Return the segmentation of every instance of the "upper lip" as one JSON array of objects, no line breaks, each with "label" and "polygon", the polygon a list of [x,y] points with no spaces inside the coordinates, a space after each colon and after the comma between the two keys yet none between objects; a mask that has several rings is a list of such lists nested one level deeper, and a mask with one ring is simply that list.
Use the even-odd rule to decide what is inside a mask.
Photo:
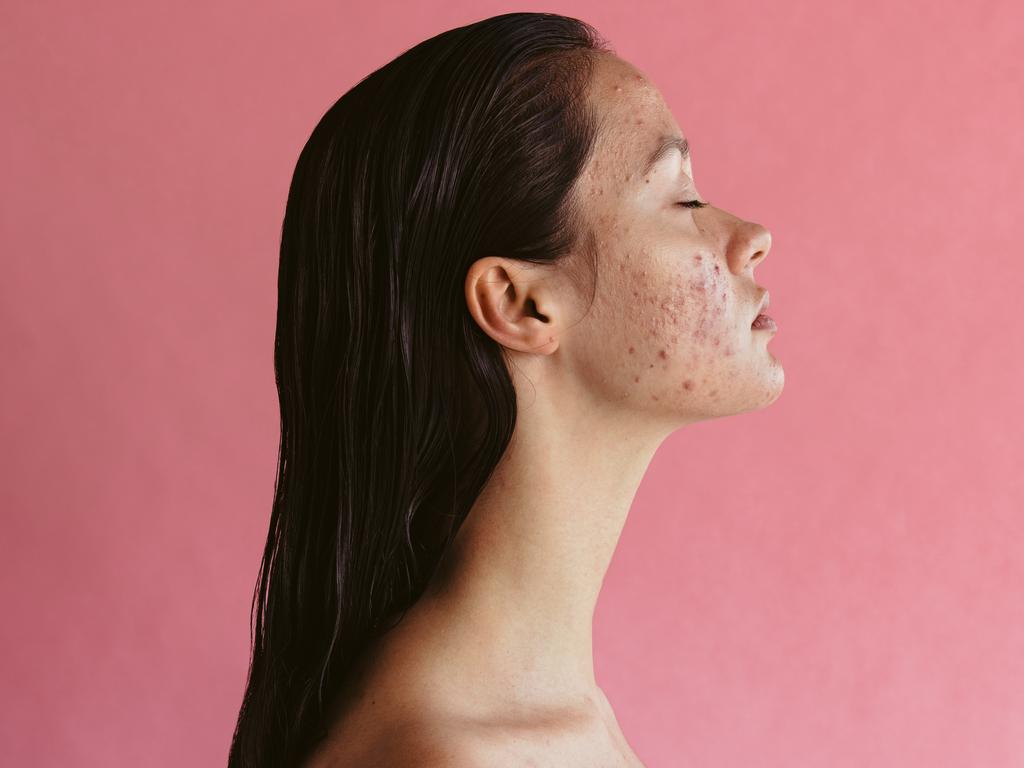
[{"label": "upper lip", "polygon": [[765,309],[769,306],[770,297],[768,292],[766,291],[763,296],[762,300],[759,306],[758,310],[755,314],[755,320],[758,315],[762,314]]}]

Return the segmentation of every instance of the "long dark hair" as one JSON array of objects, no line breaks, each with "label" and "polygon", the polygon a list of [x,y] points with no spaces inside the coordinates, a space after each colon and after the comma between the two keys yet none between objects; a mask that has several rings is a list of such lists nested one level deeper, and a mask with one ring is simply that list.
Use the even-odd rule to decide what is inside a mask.
[{"label": "long dark hair", "polygon": [[252,653],[248,679],[229,754],[229,766],[287,766],[299,764],[326,733],[325,709],[362,650],[396,623],[422,594],[453,537],[509,444],[516,419],[516,397],[503,348],[479,328],[466,307],[463,284],[470,264],[488,254],[548,265],[574,252],[593,256],[593,240],[582,224],[571,192],[594,145],[600,123],[585,99],[595,52],[611,49],[593,27],[577,19],[546,13],[509,13],[443,32],[418,44],[360,81],[323,115],[299,155],[290,187],[282,226],[274,364],[282,418],[278,470],[266,544],[252,603]]}]

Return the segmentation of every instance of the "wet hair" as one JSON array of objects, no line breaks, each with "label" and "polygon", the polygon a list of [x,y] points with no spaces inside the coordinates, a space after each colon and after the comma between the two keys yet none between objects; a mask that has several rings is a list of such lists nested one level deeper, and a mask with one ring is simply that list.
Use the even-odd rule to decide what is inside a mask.
[{"label": "wet hair", "polygon": [[572,193],[598,136],[599,121],[586,97],[595,53],[612,50],[595,29],[579,19],[545,13],[507,13],[446,31],[419,43],[357,83],[324,113],[300,153],[289,188],[281,236],[274,362],[281,426],[277,473],[267,539],[252,599],[252,649],[248,677],[230,749],[229,766],[291,766],[305,760],[329,728],[325,711],[363,650],[399,621],[422,593],[511,439],[516,419],[516,396],[503,347],[481,330],[468,311],[463,287],[471,263],[490,254],[547,266],[558,262],[575,275],[577,253],[587,255],[596,284],[593,236],[584,224]]}]

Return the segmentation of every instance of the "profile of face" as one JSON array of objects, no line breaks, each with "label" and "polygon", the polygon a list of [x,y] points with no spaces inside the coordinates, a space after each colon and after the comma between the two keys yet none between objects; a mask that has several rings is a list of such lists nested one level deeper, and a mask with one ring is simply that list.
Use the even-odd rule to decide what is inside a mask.
[{"label": "profile of face", "polygon": [[[693,207],[693,201],[701,201],[690,158],[678,146],[685,137],[659,91],[638,69],[615,55],[599,53],[588,95],[601,123],[595,148],[573,190],[582,216],[595,239],[598,276],[591,306],[589,285],[576,287],[564,269],[549,272],[546,266],[510,272],[506,284],[492,276],[506,273],[489,257],[473,266],[492,275],[490,300],[471,276],[466,296],[490,334],[515,353],[515,364],[536,386],[539,376],[558,389],[570,385],[594,407],[639,411],[661,422],[677,425],[758,409],[776,400],[784,385],[784,369],[766,347],[776,331],[751,326],[768,293],[754,281],[754,269],[771,249],[769,230],[712,205]],[[480,306],[493,300],[492,311]]]}]

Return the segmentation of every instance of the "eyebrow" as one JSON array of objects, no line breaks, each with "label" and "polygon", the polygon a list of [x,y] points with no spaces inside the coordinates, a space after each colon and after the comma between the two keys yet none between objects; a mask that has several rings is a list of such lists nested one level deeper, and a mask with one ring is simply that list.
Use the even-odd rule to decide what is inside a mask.
[{"label": "eyebrow", "polygon": [[688,139],[678,136],[673,135],[671,136],[664,136],[655,150],[649,157],[641,170],[642,175],[648,174],[655,164],[674,149],[678,149],[685,160],[688,157],[690,149]]}]

